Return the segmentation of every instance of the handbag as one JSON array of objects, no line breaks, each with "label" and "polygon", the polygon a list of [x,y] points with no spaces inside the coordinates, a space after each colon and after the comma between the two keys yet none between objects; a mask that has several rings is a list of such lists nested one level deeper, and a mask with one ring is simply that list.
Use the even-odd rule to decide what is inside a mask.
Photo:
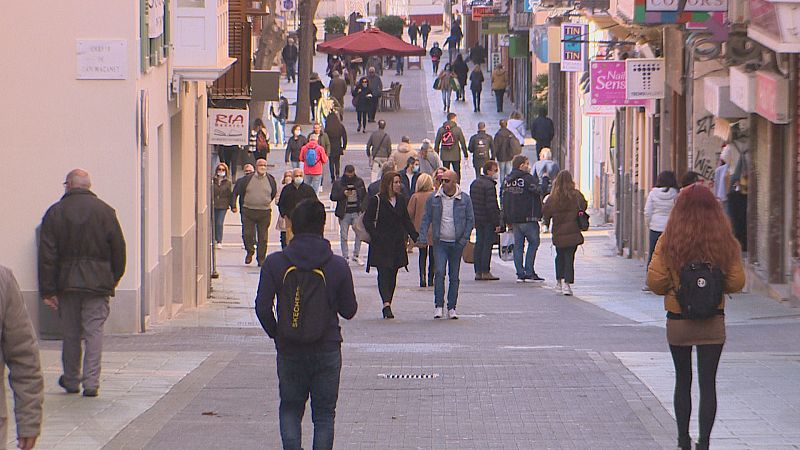
[{"label": "handbag", "polygon": [[[364,220],[366,211],[362,211],[364,212],[359,213],[358,217],[353,226],[356,238],[365,243],[370,243],[371,237],[367,231],[364,225]],[[380,203],[380,199],[378,195],[374,196],[377,200],[376,215],[374,223],[376,227],[379,215]]]},{"label": "handbag", "polygon": [[590,224],[589,217],[588,213],[584,210],[579,210],[577,216],[577,221],[580,231],[588,231]]},{"label": "handbag", "polygon": [[464,263],[470,264],[474,264],[474,251],[475,245],[472,241],[468,241],[465,246],[463,250],[462,257]]},{"label": "handbag", "polygon": [[513,255],[514,245],[514,236],[513,232],[504,232],[500,234],[500,240],[499,253],[501,260],[506,261],[513,261],[514,257]]},{"label": "handbag", "polygon": [[440,88],[441,80],[440,78],[436,78],[434,81],[433,85],[433,89],[435,90],[439,90]]}]

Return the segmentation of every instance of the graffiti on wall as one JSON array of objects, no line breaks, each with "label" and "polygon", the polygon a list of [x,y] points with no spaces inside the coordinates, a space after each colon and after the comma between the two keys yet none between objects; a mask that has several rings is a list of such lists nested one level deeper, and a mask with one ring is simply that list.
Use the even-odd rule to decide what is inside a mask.
[{"label": "graffiti on wall", "polygon": [[710,180],[714,180],[714,173],[723,141],[714,135],[715,120],[714,115],[708,115],[702,116],[695,120],[693,145],[694,155],[694,160],[692,170],[698,173],[704,178]]}]

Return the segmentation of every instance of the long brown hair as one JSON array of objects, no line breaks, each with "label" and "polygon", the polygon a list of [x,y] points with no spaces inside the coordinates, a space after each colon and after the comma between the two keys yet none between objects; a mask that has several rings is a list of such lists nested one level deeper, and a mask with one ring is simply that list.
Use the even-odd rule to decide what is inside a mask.
[{"label": "long brown hair", "polygon": [[384,174],[381,179],[379,192],[380,196],[388,200],[393,195],[392,185],[395,177],[400,177],[399,172],[391,171]]},{"label": "long brown hair", "polygon": [[676,270],[690,262],[709,262],[723,269],[727,267],[736,259],[741,257],[739,243],[733,235],[730,222],[711,190],[702,185],[692,185],[684,188],[678,196],[671,211],[668,223],[662,237],[663,254],[669,267]]},{"label": "long brown hair", "polygon": [[552,202],[559,203],[559,202],[574,198],[575,184],[571,174],[568,170],[561,170],[557,175],[553,183],[550,195],[547,202]]}]

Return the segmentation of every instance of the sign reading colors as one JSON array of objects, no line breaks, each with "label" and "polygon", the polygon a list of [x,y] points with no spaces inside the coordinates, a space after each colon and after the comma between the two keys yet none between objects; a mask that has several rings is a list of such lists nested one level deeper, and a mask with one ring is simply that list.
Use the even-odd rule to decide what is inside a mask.
[{"label": "sign reading colors", "polygon": [[624,61],[591,61],[590,66],[590,105],[595,106],[646,106],[646,100],[626,100],[626,66]]},{"label": "sign reading colors", "polygon": [[218,145],[248,145],[248,133],[249,111],[241,109],[220,109],[208,108],[209,122],[209,136],[208,143]]},{"label": "sign reading colors", "polygon": [[585,70],[587,57],[588,25],[584,24],[568,23],[561,24],[561,72],[579,72]]}]

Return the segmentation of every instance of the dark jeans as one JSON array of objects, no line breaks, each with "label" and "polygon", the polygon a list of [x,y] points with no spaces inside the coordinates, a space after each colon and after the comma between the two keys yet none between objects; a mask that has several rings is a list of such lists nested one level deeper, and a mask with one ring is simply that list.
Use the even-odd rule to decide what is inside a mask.
[{"label": "dark jeans", "polygon": [[490,272],[491,252],[496,236],[494,225],[479,223],[476,226],[476,239],[474,251],[474,269],[476,274]]},{"label": "dark jeans", "polygon": [[214,209],[214,241],[217,243],[221,243],[223,238],[223,228],[226,215],[227,211],[227,208],[223,209]]},{"label": "dark jeans", "polygon": [[[238,148],[238,146],[218,146],[218,154],[220,158],[221,162],[225,163],[232,172],[234,169],[234,166],[231,164],[234,163],[233,159],[235,152]],[[233,172],[231,174],[233,177]]]},{"label": "dark jeans", "polygon": [[287,81],[296,82],[296,62],[291,64],[287,63],[286,65]]},{"label": "dark jeans", "polygon": [[434,294],[435,307],[439,308],[444,306],[445,284],[445,274],[449,280],[447,292],[447,310],[456,309],[460,279],[459,277],[460,265],[464,247],[454,242],[448,242],[440,241],[433,245],[434,259],[435,263]]},{"label": "dark jeans", "polygon": [[283,251],[287,245],[287,232],[285,231],[281,231],[280,234],[280,240],[281,248]]},{"label": "dark jeans", "polygon": [[302,430],[301,426],[306,403],[310,395],[311,399],[312,419],[314,425],[313,450],[333,449],[335,412],[338,396],[342,359],[340,350],[330,352],[301,355],[287,355],[277,353],[277,370],[279,382],[280,405],[279,410],[280,432],[284,450],[301,450]]},{"label": "dark jeans", "polygon": [[662,232],[651,230],[649,230],[649,242],[648,267],[649,267],[658,240],[662,234]]},{"label": "dark jeans", "polygon": [[743,194],[739,191],[731,191],[728,196],[728,206],[734,234],[737,239],[740,243],[742,251],[747,251],[747,195]]},{"label": "dark jeans", "polygon": [[329,156],[329,170],[331,178],[331,184],[337,180],[340,176],[341,158],[341,154],[338,154],[334,156]]},{"label": "dark jeans", "polygon": [[259,210],[246,208],[242,207],[242,212],[244,240],[247,254],[252,255],[255,251],[258,263],[262,263],[266,256],[267,246],[268,230],[271,219],[271,210]]},{"label": "dark jeans", "polygon": [[568,284],[574,284],[574,262],[577,246],[574,247],[556,248],[556,257],[555,261],[556,279],[559,280],[563,280]]},{"label": "dark jeans", "polygon": [[442,165],[444,168],[448,168],[453,170],[458,176],[459,181],[460,183],[461,175],[461,165],[460,161],[442,161]]},{"label": "dark jeans", "polygon": [[359,129],[365,129],[367,125],[368,115],[368,111],[357,110],[357,121]]},{"label": "dark jeans", "polygon": [[475,110],[480,111],[481,97],[480,99],[482,91],[480,90],[476,90],[472,89],[471,92],[472,96],[473,106]]},{"label": "dark jeans", "polygon": [[417,45],[417,38],[415,35],[414,37],[410,37],[410,43],[413,45]]},{"label": "dark jeans", "polygon": [[493,90],[495,94],[496,98],[497,108],[497,112],[503,112],[503,103],[505,91],[505,89],[496,89],[498,90]]},{"label": "dark jeans", "polygon": [[427,49],[428,37],[428,35],[423,35],[422,38],[423,44],[423,48]]},{"label": "dark jeans", "polygon": [[378,275],[377,279],[379,292],[382,302],[387,303],[392,303],[393,297],[396,288],[398,268],[385,268],[377,267]]},{"label": "dark jeans", "polygon": [[370,101],[370,108],[368,112],[368,118],[369,122],[374,122],[378,106],[380,100],[379,97],[373,97]]},{"label": "dark jeans", "polygon": [[433,73],[434,75],[438,75],[439,62],[437,59],[436,61],[432,61],[432,65]]},{"label": "dark jeans", "polygon": [[420,282],[426,280],[426,260],[427,262],[427,285],[433,286],[435,265],[434,256],[432,247],[428,246],[419,248],[419,272]]},{"label": "dark jeans", "polygon": [[[712,344],[708,345],[697,345],[698,377],[700,396],[699,421],[699,430],[700,434],[698,444],[703,444],[707,447],[715,419],[717,406],[716,391],[716,374],[723,346],[722,344]],[[676,379],[674,398],[675,413],[678,430],[678,440],[680,448],[690,448],[689,426],[692,407],[691,391],[692,379],[692,346],[675,346],[669,345],[675,367]]]}]

